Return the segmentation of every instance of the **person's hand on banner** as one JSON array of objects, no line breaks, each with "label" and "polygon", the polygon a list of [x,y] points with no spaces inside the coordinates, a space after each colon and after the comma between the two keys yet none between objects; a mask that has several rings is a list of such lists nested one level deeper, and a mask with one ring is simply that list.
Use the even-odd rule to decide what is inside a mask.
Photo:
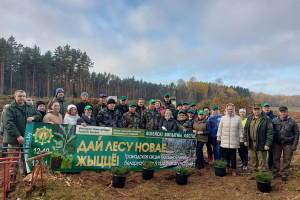
[{"label": "person's hand on banner", "polygon": [[85,122],[81,123],[82,126],[86,127],[87,126]]},{"label": "person's hand on banner", "polygon": [[27,123],[31,123],[34,119],[34,117],[28,117],[27,119]]},{"label": "person's hand on banner", "polygon": [[23,137],[21,136],[20,135],[17,139],[20,145],[26,144],[25,143],[25,141]]},{"label": "person's hand on banner", "polygon": [[185,129],[183,129],[183,134],[186,134],[187,130]]},{"label": "person's hand on banner", "polygon": [[167,129],[163,126],[162,125],[162,130],[167,131]]}]

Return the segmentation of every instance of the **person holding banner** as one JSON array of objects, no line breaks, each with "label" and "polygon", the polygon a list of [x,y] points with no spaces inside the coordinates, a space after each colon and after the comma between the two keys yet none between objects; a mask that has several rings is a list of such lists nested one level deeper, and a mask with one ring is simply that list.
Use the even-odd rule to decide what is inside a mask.
[{"label": "person holding banner", "polygon": [[140,129],[141,118],[139,114],[136,111],[136,104],[132,102],[129,105],[129,111],[125,113],[124,114],[122,118],[123,118],[123,128]]},{"label": "person holding banner", "polygon": [[157,102],[153,99],[152,98],[149,102],[149,107],[144,112],[143,110],[142,117],[141,125],[142,129],[157,130],[159,129],[159,125],[158,127],[161,118],[161,114],[159,110],[155,108],[155,103]]},{"label": "person holding banner", "polygon": [[53,100],[48,103],[48,113],[44,116],[43,121],[45,123],[50,123],[51,125],[58,124],[63,124],[63,118],[61,114],[60,113],[60,103],[58,101],[54,100]]},{"label": "person holding banner", "polygon": [[[3,120],[4,128],[7,132],[7,139],[8,147],[22,147],[25,143],[24,135],[25,135],[26,124],[33,122],[31,121],[40,122],[41,120],[41,116],[39,112],[35,108],[32,104],[25,102],[26,96],[26,92],[22,90],[17,90],[14,95],[15,101],[7,107],[5,111]],[[21,162],[25,170],[25,164],[24,153],[21,156]],[[10,169],[10,174],[12,174],[14,168],[12,163]],[[8,152],[16,151],[14,149],[9,149]],[[19,164],[17,162],[17,169]],[[9,155],[12,157],[15,155]]]},{"label": "person holding banner", "polygon": [[194,128],[193,132],[198,135],[197,140],[196,155],[197,153],[197,163],[196,167],[197,169],[201,169],[205,167],[204,162],[203,147],[204,145],[208,140],[209,135],[211,134],[210,125],[209,121],[205,119],[205,114],[204,110],[200,110],[198,113],[198,118],[194,120],[193,130]]},{"label": "person holding banner", "polygon": [[85,127],[88,126],[96,126],[96,120],[94,116],[92,114],[92,106],[89,105],[85,106],[84,111],[84,112],[81,117],[77,119],[77,125],[81,125]]},{"label": "person holding banner", "polygon": [[116,103],[114,99],[109,99],[107,103],[108,105],[107,107],[101,110],[100,111],[96,119],[96,122],[98,126],[107,127],[115,127],[122,128],[122,117],[120,111],[115,108]]},{"label": "person holding banner", "polygon": [[166,109],[164,113],[164,116],[160,119],[159,126],[159,130],[170,131],[177,131],[177,126],[176,121],[172,116],[171,110],[170,109]]}]

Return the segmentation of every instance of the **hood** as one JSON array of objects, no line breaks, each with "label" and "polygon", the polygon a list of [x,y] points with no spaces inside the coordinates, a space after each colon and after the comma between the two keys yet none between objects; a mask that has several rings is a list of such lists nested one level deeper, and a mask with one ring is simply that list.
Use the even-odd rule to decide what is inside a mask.
[{"label": "hood", "polygon": [[74,115],[66,114],[65,117],[77,119],[75,118],[79,118],[79,115],[78,114]]},{"label": "hood", "polygon": [[226,116],[230,116],[230,115],[229,115],[227,110],[228,106],[233,106],[233,114],[232,112],[231,116],[233,116],[237,115],[235,113],[235,108],[234,104],[230,103],[229,102],[226,106]]},{"label": "hood", "polygon": [[54,115],[59,116],[60,113],[58,112],[56,112],[52,110],[48,110],[48,113],[50,113]]},{"label": "hood", "polygon": [[223,116],[221,115],[219,110],[218,109],[218,114],[214,116],[212,113],[210,116],[210,118],[218,118]]}]

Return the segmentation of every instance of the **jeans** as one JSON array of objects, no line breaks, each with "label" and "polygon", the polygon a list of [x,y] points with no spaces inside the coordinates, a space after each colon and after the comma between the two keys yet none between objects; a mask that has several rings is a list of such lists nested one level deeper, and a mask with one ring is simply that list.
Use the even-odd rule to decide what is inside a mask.
[{"label": "jeans", "polygon": [[249,160],[248,157],[248,147],[246,147],[243,143],[243,146],[242,144],[238,150],[238,152],[243,164],[243,166],[246,166],[247,168],[248,160]]},{"label": "jeans", "polygon": [[222,150],[223,156],[222,154],[223,159],[227,161],[227,167],[230,167],[231,165],[231,168],[236,169],[236,149],[223,148]]},{"label": "jeans", "polygon": [[204,168],[204,158],[203,151],[203,147],[205,143],[203,142],[197,142],[196,154],[197,156],[197,168],[199,169]]},{"label": "jeans", "polygon": [[[2,148],[3,146],[2,152],[7,152],[7,148],[5,148],[3,147],[8,147],[8,143],[4,142],[3,143]],[[8,157],[7,156],[7,154],[2,154],[2,158]]]},{"label": "jeans", "polygon": [[217,138],[215,137],[211,137],[211,140],[213,147],[214,160],[220,160],[221,154],[221,148],[219,144],[217,142]]},{"label": "jeans", "polygon": [[212,149],[211,145],[212,147],[212,141],[211,136],[208,136],[208,142],[206,144],[207,148],[207,152],[208,156],[211,156],[213,154]]}]

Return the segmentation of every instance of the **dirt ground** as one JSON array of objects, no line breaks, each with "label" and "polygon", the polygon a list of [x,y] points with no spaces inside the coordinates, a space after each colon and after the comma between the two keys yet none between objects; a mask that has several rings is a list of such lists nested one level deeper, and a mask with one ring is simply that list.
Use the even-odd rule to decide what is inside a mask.
[{"label": "dirt ground", "polygon": [[[289,177],[287,183],[278,178],[272,181],[272,191],[269,193],[262,193],[257,190],[256,181],[247,179],[251,174],[251,167],[249,166],[247,172],[241,169],[237,169],[237,176],[233,177],[229,174],[224,177],[219,177],[215,176],[213,166],[210,165],[200,170],[193,169],[190,174],[187,185],[182,186],[176,184],[175,172],[171,170],[165,171],[156,171],[153,179],[147,181],[142,179],[141,172],[132,172],[127,177],[126,183],[124,188],[118,189],[112,187],[112,175],[109,171],[98,173],[90,171],[74,174],[69,174],[53,173],[45,167],[44,177],[47,193],[41,196],[39,193],[40,185],[39,179],[35,191],[28,197],[26,197],[26,191],[30,185],[29,182],[31,175],[25,177],[21,175],[17,175],[17,183],[16,191],[10,194],[10,199],[16,199],[19,197],[22,199],[107,199],[224,199],[281,199],[300,199],[300,147],[294,153]],[[291,117],[300,122],[300,113],[290,113]],[[2,184],[3,176],[3,170],[1,166],[0,171],[0,181]],[[0,196],[2,196],[2,187],[0,190]],[[241,164],[239,158],[237,164]]]}]

